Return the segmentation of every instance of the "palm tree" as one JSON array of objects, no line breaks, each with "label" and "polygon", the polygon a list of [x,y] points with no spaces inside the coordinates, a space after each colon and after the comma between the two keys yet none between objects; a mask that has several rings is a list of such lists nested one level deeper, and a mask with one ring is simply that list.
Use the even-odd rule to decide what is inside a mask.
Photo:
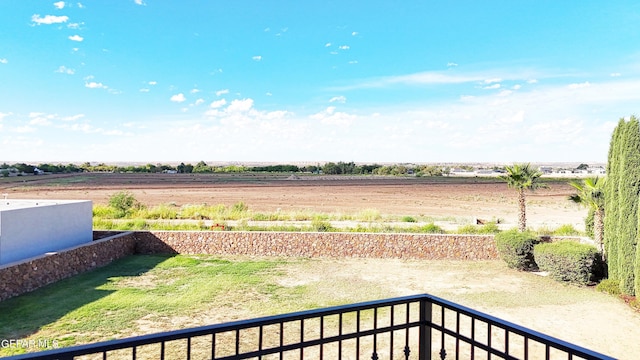
[{"label": "palm tree", "polygon": [[540,183],[540,178],[543,173],[533,168],[528,164],[515,164],[512,166],[505,166],[506,175],[500,177],[506,181],[509,188],[515,188],[518,192],[519,215],[518,226],[520,232],[526,231],[526,203],[525,190],[534,191],[539,188],[547,188],[545,184]]},{"label": "palm tree", "polygon": [[605,187],[605,178],[600,178],[597,177],[584,179],[582,182],[573,181],[569,184],[577,190],[577,194],[574,194],[568,197],[569,200],[594,210],[594,240],[598,248],[604,256],[603,237],[604,239],[604,220],[605,198],[604,185]]}]

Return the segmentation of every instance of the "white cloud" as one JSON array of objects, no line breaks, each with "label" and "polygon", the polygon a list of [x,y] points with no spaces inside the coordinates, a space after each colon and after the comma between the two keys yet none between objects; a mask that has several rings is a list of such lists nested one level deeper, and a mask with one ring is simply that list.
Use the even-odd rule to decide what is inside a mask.
[{"label": "white cloud", "polygon": [[1,121],[6,117],[13,115],[14,114],[10,112],[8,113],[1,113],[0,111],[0,121]]},{"label": "white cloud", "polygon": [[350,34],[353,36],[359,35],[358,34],[358,32],[354,31]]},{"label": "white cloud", "polygon": [[186,99],[183,93],[181,93],[171,96],[170,101],[175,102],[176,102],[180,103],[185,101]]},{"label": "white cloud", "polygon": [[332,44],[329,42],[325,44],[325,47],[330,47]]},{"label": "white cloud", "polygon": [[149,80],[148,85],[153,85],[151,86],[156,85],[157,85],[157,82],[155,81],[150,81]]},{"label": "white cloud", "polygon": [[150,91],[150,89],[146,88],[143,88],[139,89],[139,92],[143,92],[146,93]]},{"label": "white cloud", "polygon": [[580,83],[576,83],[568,85],[568,88],[571,89],[577,89],[586,88],[591,86],[591,84],[587,81],[588,82]]},{"label": "white cloud", "polygon": [[65,117],[62,118],[63,121],[75,121],[80,119],[86,116],[84,115],[86,114],[76,114],[76,115]]},{"label": "white cloud", "polygon": [[218,97],[222,95],[227,94],[229,93],[229,89],[222,89],[224,90],[219,90],[215,93]]},{"label": "white cloud", "polygon": [[531,79],[527,80],[527,83],[531,84],[535,84],[539,82],[538,81],[537,79]]},{"label": "white cloud", "polygon": [[81,28],[81,26],[85,23],[69,23],[66,28],[73,29],[77,30]]},{"label": "white cloud", "polygon": [[61,16],[47,15],[41,18],[39,14],[34,14],[31,19],[33,23],[40,25],[43,24],[48,24],[63,23],[69,20],[67,16]]},{"label": "white cloud", "polygon": [[72,35],[74,36],[69,36],[68,39],[74,41],[78,42],[82,42],[84,39],[84,38],[78,35]]},{"label": "white cloud", "polygon": [[237,112],[246,112],[250,110],[253,106],[253,102],[254,103],[253,99],[248,98],[248,99],[237,100],[233,100],[229,106],[227,107],[226,111],[230,113]]},{"label": "white cloud", "polygon": [[349,114],[342,112],[335,112],[336,108],[334,106],[330,106],[323,111],[316,114],[310,116],[311,119],[318,120],[323,124],[328,125],[334,125],[344,127],[348,127],[356,120],[357,116]]},{"label": "white cloud", "polygon": [[85,83],[85,87],[94,89],[97,88],[108,88],[107,86],[103,84],[98,82],[93,82],[93,81],[91,82],[87,82]]},{"label": "white cloud", "polygon": [[210,105],[210,107],[215,109],[223,106],[227,103],[225,99],[220,99],[222,100],[217,100],[212,102]]},{"label": "white cloud", "polygon": [[329,101],[331,103],[336,102],[341,103],[345,103],[346,101],[346,97],[342,96],[334,96],[336,97],[332,97]]},{"label": "white cloud", "polygon": [[502,86],[501,85],[497,83],[495,84],[483,87],[483,89],[498,89]]},{"label": "white cloud", "polygon": [[502,79],[500,78],[492,78],[488,79],[485,79],[484,82],[485,84],[489,84],[502,82]]},{"label": "white cloud", "polygon": [[65,6],[65,2],[63,1],[59,1],[52,4],[58,9],[63,9]]},{"label": "white cloud", "polygon": [[147,4],[142,0],[134,0],[134,3],[137,5],[145,6]]},{"label": "white cloud", "polygon": [[447,67],[457,67],[458,65],[457,63],[453,62],[448,62],[447,65]]},{"label": "white cloud", "polygon": [[75,70],[74,69],[66,68],[65,66],[61,66],[56,70],[54,71],[57,73],[62,73],[66,74],[71,75],[75,74]]},{"label": "white cloud", "polygon": [[352,60],[347,63],[351,64],[358,64],[358,61],[356,60]]},{"label": "white cloud", "polygon": [[517,90],[521,89],[522,86],[518,84],[514,85],[512,88],[513,90]]},{"label": "white cloud", "polygon": [[195,94],[195,93],[199,93],[200,91],[199,89],[195,88],[191,90],[190,93]]},{"label": "white cloud", "polygon": [[622,74],[618,72],[614,72],[616,73],[611,73],[610,76],[613,77],[620,77]]},{"label": "white cloud", "polygon": [[262,60],[262,56],[258,55],[257,56],[253,56],[252,59],[255,61],[260,61]]},{"label": "white cloud", "polygon": [[79,2],[78,1],[77,6],[82,9],[82,8],[86,8],[85,7],[82,3]]},{"label": "white cloud", "polygon": [[26,133],[35,132],[37,129],[35,127],[31,126],[20,126],[15,128],[15,132],[20,133]]},{"label": "white cloud", "polygon": [[7,64],[8,62],[9,61],[5,58],[0,58],[0,64]]},{"label": "white cloud", "polygon": [[336,51],[331,51],[330,54],[332,55],[336,55],[339,53]]},{"label": "white cloud", "polygon": [[270,96],[274,95],[270,92],[265,93],[266,96]]},{"label": "white cloud", "polygon": [[201,98],[200,98],[196,100],[194,104],[197,106],[198,105],[200,105],[205,102],[205,100]]},{"label": "white cloud", "polygon": [[342,50],[346,50],[350,49],[350,46],[346,45],[339,46],[339,49]]}]

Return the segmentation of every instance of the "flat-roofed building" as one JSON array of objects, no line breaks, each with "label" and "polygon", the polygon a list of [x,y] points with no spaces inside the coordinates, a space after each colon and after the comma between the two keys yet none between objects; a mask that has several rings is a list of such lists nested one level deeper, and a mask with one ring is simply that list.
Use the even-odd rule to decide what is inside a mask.
[{"label": "flat-roofed building", "polygon": [[54,252],[93,241],[92,222],[92,202],[88,200],[39,200],[17,199],[0,199],[0,265],[16,262],[51,252]]}]

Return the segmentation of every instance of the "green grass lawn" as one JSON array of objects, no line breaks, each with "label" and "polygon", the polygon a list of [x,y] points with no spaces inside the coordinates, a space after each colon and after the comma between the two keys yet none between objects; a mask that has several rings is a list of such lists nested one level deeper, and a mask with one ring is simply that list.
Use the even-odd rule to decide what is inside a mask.
[{"label": "green grass lawn", "polygon": [[[272,270],[280,264],[281,260],[258,261],[244,260],[232,261],[203,256],[131,256],[99,269],[67,279],[25,295],[0,302],[0,339],[45,339],[56,340],[61,347],[121,337],[129,329],[136,327],[136,321],[143,318],[190,316],[206,308],[239,302],[243,292],[258,292],[266,296],[278,289],[268,279]],[[12,349],[0,349],[0,355],[12,355]]]}]

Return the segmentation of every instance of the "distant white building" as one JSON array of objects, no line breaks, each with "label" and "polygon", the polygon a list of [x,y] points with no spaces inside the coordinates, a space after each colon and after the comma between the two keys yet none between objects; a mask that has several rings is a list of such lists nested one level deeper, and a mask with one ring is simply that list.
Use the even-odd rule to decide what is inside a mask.
[{"label": "distant white building", "polygon": [[6,264],[61,250],[93,241],[92,216],[92,201],[44,200],[0,199],[0,266]]}]

